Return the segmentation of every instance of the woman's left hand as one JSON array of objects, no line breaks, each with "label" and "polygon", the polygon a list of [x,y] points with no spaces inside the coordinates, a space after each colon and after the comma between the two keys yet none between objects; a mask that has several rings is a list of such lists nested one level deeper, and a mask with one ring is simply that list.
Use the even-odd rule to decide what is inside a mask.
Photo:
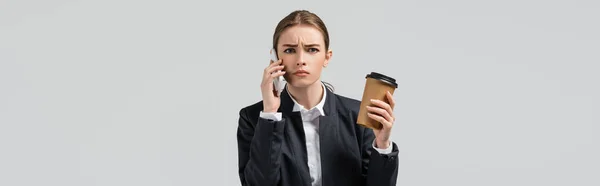
[{"label": "woman's left hand", "polygon": [[380,100],[372,99],[371,103],[376,106],[367,106],[368,116],[378,122],[381,123],[382,127],[381,129],[373,129],[376,139],[376,147],[382,149],[387,149],[390,144],[390,137],[393,124],[395,120],[394,116],[393,111],[395,104],[395,102],[389,90],[386,94],[386,97],[389,102],[389,104],[385,102]]}]

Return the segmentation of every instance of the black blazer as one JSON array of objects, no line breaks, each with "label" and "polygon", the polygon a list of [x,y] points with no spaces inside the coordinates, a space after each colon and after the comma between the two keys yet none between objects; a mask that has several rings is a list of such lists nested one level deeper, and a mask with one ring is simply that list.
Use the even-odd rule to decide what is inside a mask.
[{"label": "black blazer", "polygon": [[[282,112],[282,120],[277,122],[259,117],[260,113],[263,109],[262,101],[241,109],[239,113],[239,123],[237,132],[239,176],[243,186],[311,186],[311,180],[307,163],[307,156],[304,131],[300,112],[292,112],[294,103],[285,89],[281,94],[281,105],[277,112]],[[360,105],[360,101],[338,95],[326,89],[327,94],[324,106],[325,116],[320,116],[319,132],[322,175],[322,186],[391,186],[396,184],[398,169],[398,148],[394,142],[392,154],[382,155],[371,147],[375,137],[372,130],[356,124],[356,120]]]}]

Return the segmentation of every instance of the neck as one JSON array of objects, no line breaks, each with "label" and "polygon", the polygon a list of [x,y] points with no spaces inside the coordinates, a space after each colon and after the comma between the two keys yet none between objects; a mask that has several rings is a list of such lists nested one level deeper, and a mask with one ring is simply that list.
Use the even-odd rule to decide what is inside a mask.
[{"label": "neck", "polygon": [[320,80],[318,80],[318,81],[306,87],[295,87],[291,86],[287,86],[289,94],[301,105],[306,109],[310,109],[316,106],[321,100],[323,96],[325,90],[324,90]]}]

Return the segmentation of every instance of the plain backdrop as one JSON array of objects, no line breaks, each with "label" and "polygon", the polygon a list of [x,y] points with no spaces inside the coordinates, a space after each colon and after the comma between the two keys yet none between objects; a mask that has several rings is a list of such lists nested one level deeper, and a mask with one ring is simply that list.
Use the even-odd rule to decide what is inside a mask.
[{"label": "plain backdrop", "polygon": [[361,98],[366,74],[375,71],[397,78],[399,86],[395,94],[397,120],[391,137],[400,149],[398,185],[411,186],[459,185],[464,186],[544,185],[549,186],[600,186],[600,23],[600,2],[593,0],[508,0],[485,1],[463,0],[337,1],[203,1],[181,0],[0,0],[0,186],[133,186],[239,185],[236,134],[239,109],[261,100],[259,87],[263,68],[268,64],[273,31],[279,20],[294,10],[306,9],[320,15],[330,30],[333,59],[322,75],[323,80],[333,84],[338,94],[357,99]]}]

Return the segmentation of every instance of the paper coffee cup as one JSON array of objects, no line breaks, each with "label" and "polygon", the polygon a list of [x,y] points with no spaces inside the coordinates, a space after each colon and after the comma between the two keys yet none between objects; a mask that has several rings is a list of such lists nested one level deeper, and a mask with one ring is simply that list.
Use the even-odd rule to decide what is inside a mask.
[{"label": "paper coffee cup", "polygon": [[368,117],[367,112],[368,114],[367,106],[372,106],[377,107],[369,100],[374,99],[381,100],[389,104],[389,101],[386,96],[386,92],[389,91],[393,95],[394,91],[398,86],[395,79],[379,73],[373,72],[367,74],[365,86],[359,112],[358,114],[357,123],[368,128],[375,129],[381,129],[382,127],[381,123]]}]

